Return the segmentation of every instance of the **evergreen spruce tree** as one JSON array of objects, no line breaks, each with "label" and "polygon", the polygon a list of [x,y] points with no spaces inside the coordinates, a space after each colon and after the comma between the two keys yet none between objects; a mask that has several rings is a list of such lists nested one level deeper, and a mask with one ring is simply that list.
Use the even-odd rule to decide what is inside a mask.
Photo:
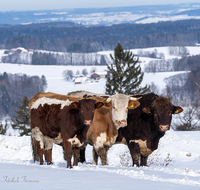
[{"label": "evergreen spruce tree", "polygon": [[141,68],[139,64],[138,63],[138,58],[136,61],[133,54],[129,51],[124,51],[124,50],[120,43],[118,43],[114,51],[114,57],[110,54],[111,60],[112,58],[113,63],[110,65],[107,64],[108,69],[111,75],[107,77],[105,93],[109,95],[112,95],[117,93],[124,94],[128,95],[141,94],[145,93],[149,91],[149,87],[147,85],[144,87],[140,87],[141,81],[142,83],[144,73],[141,72]]},{"label": "evergreen spruce tree", "polygon": [[20,101],[21,105],[17,105],[18,110],[14,112],[18,113],[17,114],[17,116],[13,119],[12,120],[12,125],[13,129],[18,129],[20,134],[20,136],[26,135],[30,135],[31,130],[30,128],[29,113],[29,109],[28,107],[29,101],[26,95],[23,100],[24,101]]}]

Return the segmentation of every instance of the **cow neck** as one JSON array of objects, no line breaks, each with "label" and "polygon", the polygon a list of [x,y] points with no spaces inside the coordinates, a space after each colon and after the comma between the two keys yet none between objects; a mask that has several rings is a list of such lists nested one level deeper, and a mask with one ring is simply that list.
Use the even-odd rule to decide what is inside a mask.
[{"label": "cow neck", "polygon": [[[154,123],[154,119],[153,112],[149,119],[146,120],[146,121],[148,124],[148,133],[150,133],[145,135],[149,135],[149,137],[153,140],[161,138],[163,135],[164,137],[165,132],[163,132],[159,131],[157,126]],[[148,107],[148,106],[150,102],[151,108],[152,111],[152,106],[154,102],[159,96],[153,93],[150,93],[151,96],[149,98],[149,95],[143,95],[143,98],[139,101],[144,101],[146,102],[140,104],[143,104],[143,107]],[[146,98],[147,96],[148,98],[148,99]]]},{"label": "cow neck", "polygon": [[111,127],[110,124],[108,130],[110,130],[106,132],[111,135],[111,136],[115,138],[115,141],[118,135],[118,129],[119,129],[114,123],[112,117],[112,108],[109,108],[109,116],[111,119],[111,121],[113,125]]},{"label": "cow neck", "polygon": [[86,135],[89,128],[89,126],[84,125],[82,126],[81,127],[78,132],[77,135],[77,136],[81,143],[84,143],[86,140]]},{"label": "cow neck", "polygon": [[159,131],[157,126],[154,124],[153,126],[152,124],[150,128],[152,136],[153,139],[162,137],[163,135],[164,137],[165,132],[163,132]]},{"label": "cow neck", "polygon": [[113,126],[115,126],[115,129],[117,127],[114,123],[112,117],[113,119],[112,114],[112,108],[108,108],[109,110],[108,114],[109,112],[109,116],[111,119]]},{"label": "cow neck", "polygon": [[[152,126],[151,124],[151,130],[150,128],[153,139],[160,138],[163,136],[164,136],[165,132],[162,132],[158,130],[158,128],[154,123],[154,116],[152,112],[151,121],[153,124]],[[154,102],[159,96],[158,96],[155,98],[156,97],[152,98],[152,101],[151,108]]]}]

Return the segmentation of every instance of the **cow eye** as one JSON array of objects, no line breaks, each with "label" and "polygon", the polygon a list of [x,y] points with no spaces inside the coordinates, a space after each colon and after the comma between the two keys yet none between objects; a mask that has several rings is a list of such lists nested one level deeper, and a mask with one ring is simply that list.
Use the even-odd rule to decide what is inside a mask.
[{"label": "cow eye", "polygon": [[114,105],[113,108],[114,109],[115,109]]}]

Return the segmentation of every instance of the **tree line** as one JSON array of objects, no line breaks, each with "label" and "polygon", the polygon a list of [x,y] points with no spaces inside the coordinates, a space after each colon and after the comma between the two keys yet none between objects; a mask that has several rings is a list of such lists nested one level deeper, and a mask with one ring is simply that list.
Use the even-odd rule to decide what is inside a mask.
[{"label": "tree line", "polygon": [[43,65],[106,65],[109,61],[106,55],[102,55],[97,53],[68,53],[64,52],[64,53],[40,51],[33,51],[33,53],[25,52],[14,52],[8,53],[7,49],[5,52],[4,50],[4,56],[2,56],[1,61],[4,63],[15,63],[22,64]]},{"label": "tree line", "polygon": [[37,93],[45,90],[47,86],[47,82],[45,76],[40,77],[36,76],[29,76],[25,74],[10,74],[5,72],[2,74],[0,74],[0,117],[2,118],[5,116],[10,115],[8,116],[13,117],[16,115],[15,111],[17,107],[16,107],[20,99],[21,101],[26,95],[29,99],[30,98]]},{"label": "tree line", "polygon": [[[149,63],[145,65],[144,70],[146,72],[154,72],[152,73],[158,72],[162,72],[181,71],[189,71],[197,69],[199,67],[199,63],[200,55],[190,56],[188,56],[188,52],[186,48],[184,47],[169,47],[169,51],[171,55],[181,56],[182,58],[179,59],[177,58],[165,60],[166,59],[156,60],[150,61]],[[179,51],[181,49],[184,51]],[[172,52],[173,49],[173,54]]]},{"label": "tree line", "polygon": [[200,42],[200,20],[181,20],[183,21],[153,23],[149,24],[121,24],[109,26],[88,27],[80,26],[69,27],[59,23],[60,22],[41,24],[19,25],[1,25],[0,30],[0,48],[5,49],[9,49],[15,47],[23,47],[27,49],[40,49],[59,52],[75,52],[79,53],[94,52],[114,49],[118,42],[126,49],[153,47],[176,45],[193,45]]}]

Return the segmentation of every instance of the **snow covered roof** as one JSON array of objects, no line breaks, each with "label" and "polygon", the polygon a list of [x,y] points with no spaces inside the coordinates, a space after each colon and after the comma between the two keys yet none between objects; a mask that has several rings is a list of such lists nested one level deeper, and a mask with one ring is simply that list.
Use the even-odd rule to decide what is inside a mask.
[{"label": "snow covered roof", "polygon": [[74,82],[77,83],[77,82],[81,82],[81,83],[86,81],[87,77],[78,77],[80,78],[76,78]]},{"label": "snow covered roof", "polygon": [[104,72],[95,72],[96,74],[101,75],[107,75],[107,71],[102,71]]}]

